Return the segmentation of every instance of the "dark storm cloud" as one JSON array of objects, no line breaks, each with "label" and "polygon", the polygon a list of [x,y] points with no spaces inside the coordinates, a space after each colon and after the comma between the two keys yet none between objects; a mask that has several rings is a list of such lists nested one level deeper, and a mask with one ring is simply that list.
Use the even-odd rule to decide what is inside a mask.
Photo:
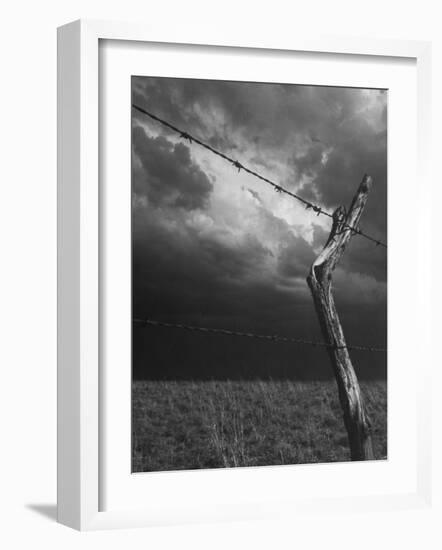
[{"label": "dark storm cloud", "polygon": [[267,255],[272,253],[262,245],[254,235],[246,235],[243,241],[234,247],[228,246],[210,237],[203,237],[195,235],[194,237],[198,247],[198,254],[202,254],[205,264],[207,268],[211,267],[215,268],[213,275],[217,280],[222,281],[234,280],[236,284],[243,282],[249,276],[253,277]]},{"label": "dark storm cloud", "polygon": [[[363,102],[363,90],[314,86],[297,86],[280,84],[241,83],[225,81],[134,77],[133,82],[133,92],[134,102],[154,111],[158,114],[167,117],[170,122],[177,124],[191,124],[195,130],[214,136],[214,139],[225,139],[234,132],[241,132],[256,146],[277,149],[282,145],[295,152],[296,140],[290,141],[295,135],[302,135],[310,144],[323,146],[332,145],[342,124],[346,123],[349,127],[354,123],[363,120],[364,114],[358,111]],[[218,124],[214,127],[215,113],[219,114]],[[386,111],[384,110],[382,120],[386,126]]]},{"label": "dark storm cloud", "polygon": [[290,278],[299,277],[305,278],[306,274],[314,260],[315,256],[311,246],[301,237],[296,237],[292,235],[290,239],[281,249],[278,259],[278,271],[280,275]]},{"label": "dark storm cloud", "polygon": [[[344,205],[348,206],[357,187],[365,173],[371,175],[374,183],[364,215],[364,222],[366,226],[377,230],[381,238],[385,238],[386,223],[385,212],[387,167],[386,148],[386,132],[379,133],[372,131],[368,125],[362,122],[358,124],[352,124],[350,129],[343,128],[330,153],[326,153],[326,148],[319,145],[313,147],[303,156],[293,161],[293,165],[300,175],[306,175],[312,177],[312,183],[306,188],[312,193],[327,207],[332,209],[338,205]],[[323,153],[327,155],[327,161],[322,163]]]},{"label": "dark storm cloud", "polygon": [[320,226],[316,224],[313,224],[313,237],[312,248],[316,250],[317,249],[322,249],[326,243],[328,236],[329,233]]},{"label": "dark storm cloud", "polygon": [[[290,187],[303,185],[302,193],[305,198],[318,200],[323,206],[333,209],[340,205],[348,205],[365,172],[373,176],[374,184],[364,217],[365,227],[377,232],[377,238],[386,239],[386,218],[385,214],[387,162],[386,147],[386,92],[372,92],[379,107],[376,113],[377,119],[373,122],[371,111],[366,108],[365,91],[356,89],[272,84],[240,83],[218,81],[134,78],[134,100],[154,110],[176,124],[183,125],[222,149],[254,152],[255,164],[272,169],[272,159],[283,158],[287,163],[284,183]],[[302,176],[308,176],[311,181],[302,184]]]},{"label": "dark storm cloud", "polygon": [[386,282],[387,278],[387,266],[385,249],[374,246],[371,242],[366,240],[361,237],[355,237],[350,243],[347,248],[346,253],[341,260],[340,265],[343,269],[349,272],[368,275],[372,277],[377,281],[382,282]]},{"label": "dark storm cloud", "polygon": [[[134,307],[136,316],[166,317],[176,322],[183,321],[235,328],[246,330],[251,325],[263,331],[274,329],[276,323],[282,331],[289,310],[294,308],[287,300],[296,298],[293,294],[276,288],[272,281],[262,280],[261,275],[264,263],[269,253],[253,235],[247,235],[241,243],[225,244],[215,237],[200,235],[192,229],[177,232],[170,229],[166,220],[164,225],[159,220],[159,216],[164,221],[165,214],[142,208],[135,211],[133,238],[134,247],[133,256],[134,293],[137,297]],[[306,298],[302,291],[295,301],[305,304]]]},{"label": "dark storm cloud", "polygon": [[[185,79],[179,80],[171,78],[153,78],[133,77],[132,86],[133,102],[138,105],[148,110],[154,109],[155,114],[165,117],[170,122],[177,126],[192,128],[192,132],[205,139],[215,148],[226,149],[224,148],[235,149],[236,145],[229,137],[231,128],[227,120],[217,121],[216,128],[210,117],[201,116],[201,113],[209,114],[214,111],[217,107],[221,107],[236,95],[235,90],[231,90],[229,83],[222,82]],[[217,98],[218,84],[222,86],[221,101]],[[134,117],[141,118],[139,114],[134,113]],[[165,130],[166,134],[171,132]]]},{"label": "dark storm cloud", "polygon": [[[170,228],[167,211],[143,207],[134,209],[133,265],[134,316],[152,318],[169,322],[182,323],[266,334],[275,333],[307,339],[321,339],[318,321],[304,280],[314,256],[305,239],[287,236],[277,259],[277,268],[272,278],[260,278],[270,252],[251,235],[235,245],[223,243],[218,236],[201,235],[192,228],[180,226],[180,231]],[[318,363],[318,353],[308,349],[280,349],[264,350],[253,342],[219,341],[201,339],[184,339],[189,343],[183,352],[192,365],[187,368],[185,356],[181,366],[194,376],[204,375],[193,371],[207,353],[212,376],[235,375],[223,367],[223,345],[227,346],[226,353],[231,363],[228,369],[243,368],[245,360],[252,361],[257,373],[271,367],[270,375],[279,376],[282,367],[296,377],[325,376],[330,373]],[[363,300],[364,286],[349,285],[349,278],[337,272],[335,288],[338,307],[348,340],[354,343],[382,343],[384,317],[381,313],[386,300],[381,301],[381,307],[375,305],[373,299]],[[145,374],[142,366],[152,361],[152,349],[165,344],[180,347],[183,343],[180,334],[156,336],[159,340],[146,347],[146,335],[136,334],[136,346],[139,351],[137,371],[142,378]],[[362,375],[377,376],[382,374],[382,363],[366,363],[363,357],[358,364],[362,370]],[[157,376],[168,375],[180,378],[184,373],[174,365],[162,372],[154,371]],[[274,281],[294,281],[300,282],[294,287],[278,285]],[[175,217],[175,222],[181,223],[180,217]]]},{"label": "dark storm cloud", "polygon": [[[235,180],[244,195],[228,191],[232,175],[224,176],[212,162],[214,157],[199,157],[200,150],[176,141],[176,135],[134,111],[133,161],[133,273],[134,315],[167,321],[266,333],[278,333],[308,339],[321,339],[317,318],[305,279],[311,264],[327,240],[328,230],[313,221],[295,220],[290,209],[277,210],[261,187],[251,188],[248,181]],[[363,91],[349,89],[152,78],[134,78],[133,83],[133,101],[227,153],[247,158],[252,167],[280,180],[285,185],[332,211],[340,204],[348,206],[365,172],[373,176],[374,183],[361,224],[364,231],[382,239],[386,239],[386,119],[385,94],[374,92],[366,96]],[[384,345],[386,329],[386,251],[355,235],[334,276],[336,302],[348,341],[357,344]],[[315,356],[305,349],[296,349],[296,362],[311,366]],[[363,359],[359,364],[374,376],[382,372],[381,364]]]},{"label": "dark storm cloud", "polygon": [[[134,229],[134,257],[133,272],[135,317],[148,317],[169,322],[182,323],[263,334],[279,334],[307,339],[320,340],[321,336],[311,298],[305,290],[305,270],[297,268],[293,258],[298,256],[297,246],[293,246],[293,254],[283,253],[280,259],[288,277],[301,276],[302,284],[297,292],[287,291],[270,281],[262,281],[252,275],[260,271],[267,252],[255,242],[234,248],[207,239],[199,240],[196,234],[177,234],[162,226],[152,211],[146,216],[137,216],[137,225]],[[202,336],[174,331],[153,331],[146,329],[134,331],[134,372],[136,377],[196,378],[256,376],[287,376],[303,379],[327,377],[331,374],[325,353],[321,349],[290,346],[264,345],[253,340]],[[345,288],[338,284],[336,295],[341,318],[348,341],[355,343],[385,343],[385,311],[372,303],[355,307],[355,296],[349,298]],[[356,367],[362,377],[382,377],[385,367],[383,356],[374,359],[360,354],[357,358]],[[302,244],[306,264],[308,252]]]},{"label": "dark storm cloud", "polygon": [[200,168],[192,162],[188,147],[181,143],[173,144],[163,137],[150,138],[140,126],[134,126],[132,136],[133,150],[140,162],[140,167],[134,166],[134,192],[138,195],[145,196],[155,205],[164,205],[180,207],[189,210],[206,207],[213,186],[208,177]]},{"label": "dark storm cloud", "polygon": [[[152,78],[134,77],[133,82],[133,97],[136,104],[151,110],[176,125],[190,126],[199,136],[210,140],[213,145],[223,146],[232,149],[243,149],[242,144],[235,141],[235,134],[239,134],[253,144],[257,151],[270,148],[276,151],[282,145],[287,146],[287,142],[296,133],[305,132],[306,137],[311,132],[320,136],[325,115],[329,119],[331,115],[327,113],[328,107],[323,98],[319,96],[317,88],[309,86],[290,86],[277,84],[241,83],[240,87],[237,82],[163,78]],[[333,105],[333,112],[337,109]]]}]

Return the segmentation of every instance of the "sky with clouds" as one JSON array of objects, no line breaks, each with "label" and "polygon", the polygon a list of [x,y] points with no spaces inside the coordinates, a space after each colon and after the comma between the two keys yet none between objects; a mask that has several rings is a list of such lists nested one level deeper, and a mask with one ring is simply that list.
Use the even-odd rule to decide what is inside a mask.
[{"label": "sky with clouds", "polygon": [[[188,143],[168,129],[133,109],[132,121],[133,315],[165,321],[322,340],[306,278],[311,264],[326,242],[331,220],[314,214],[293,198],[275,192],[271,187],[197,145]],[[142,77],[132,77],[132,101],[283,186],[331,211],[341,205],[348,206],[365,172],[373,176],[373,186],[360,225],[365,232],[385,242],[387,238],[387,92],[381,90]],[[302,378],[320,378],[332,374],[326,354],[320,349],[188,334],[172,329],[134,329],[134,373],[138,378],[167,376],[175,378],[247,375],[291,375]],[[351,242],[334,276],[335,298],[348,344],[386,346],[387,251],[356,235]],[[386,376],[385,356],[354,351],[352,358],[359,375],[373,378]]]}]

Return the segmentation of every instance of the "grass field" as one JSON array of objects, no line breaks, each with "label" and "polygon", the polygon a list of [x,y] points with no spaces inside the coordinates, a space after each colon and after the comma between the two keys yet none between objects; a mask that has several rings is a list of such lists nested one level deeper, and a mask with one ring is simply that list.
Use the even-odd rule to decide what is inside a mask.
[{"label": "grass field", "polygon": [[[138,381],[133,383],[133,472],[245,466],[254,466],[343,461],[349,460],[349,452],[335,382],[255,381]],[[385,458],[387,454],[387,397],[385,381],[361,383],[373,428],[373,440],[376,459]]]}]

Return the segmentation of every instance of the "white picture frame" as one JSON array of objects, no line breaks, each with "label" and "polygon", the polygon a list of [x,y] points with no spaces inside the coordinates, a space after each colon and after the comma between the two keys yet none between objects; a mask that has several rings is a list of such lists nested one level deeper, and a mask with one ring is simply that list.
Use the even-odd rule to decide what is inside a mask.
[{"label": "white picture frame", "polygon": [[[336,55],[409,58],[415,61],[417,69],[417,149],[419,205],[417,211],[419,234],[419,252],[418,286],[411,292],[420,293],[416,303],[423,320],[419,327],[420,345],[427,348],[431,332],[430,321],[431,301],[429,279],[431,271],[431,236],[428,204],[432,204],[428,167],[430,100],[430,43],[337,37],[282,36],[270,43],[260,36],[244,38],[223,33],[217,37],[205,37],[203,29],[198,35],[188,36],[185,30],[170,36],[152,26],[102,21],[76,21],[58,29],[58,521],[73,528],[84,530],[261,517],[277,517],[320,510],[372,510],[426,506],[431,500],[430,402],[428,398],[430,381],[431,361],[423,361],[416,382],[416,426],[417,432],[416,489],[406,494],[399,492],[330,498],[312,497],[293,501],[282,496],[280,501],[265,495],[242,511],[233,506],[211,507],[204,502],[193,503],[188,512],[164,507],[155,511],[150,507],[115,507],[111,510],[103,510],[100,501],[101,466],[100,381],[100,241],[99,112],[99,40],[174,44],[232,48],[325,53]],[[245,473],[235,472],[237,478]]]}]

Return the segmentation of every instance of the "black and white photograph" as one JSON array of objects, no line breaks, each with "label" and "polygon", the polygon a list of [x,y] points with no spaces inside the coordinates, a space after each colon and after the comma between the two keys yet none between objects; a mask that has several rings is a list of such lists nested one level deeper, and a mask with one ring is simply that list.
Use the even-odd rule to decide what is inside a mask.
[{"label": "black and white photograph", "polygon": [[141,76],[131,76],[132,170],[132,472],[150,472],[241,467],[256,467],[387,459],[387,90],[298,84],[222,81]]},{"label": "black and white photograph", "polygon": [[440,550],[442,506],[442,407],[440,254],[442,189],[436,140],[442,120],[442,40],[439,2],[397,3],[376,0],[360,7],[352,0],[256,3],[251,0],[140,2],[22,0],[4,5],[2,119],[2,316],[2,523],[0,546],[6,550],[84,550],[134,548],[158,550],[338,550]]}]

